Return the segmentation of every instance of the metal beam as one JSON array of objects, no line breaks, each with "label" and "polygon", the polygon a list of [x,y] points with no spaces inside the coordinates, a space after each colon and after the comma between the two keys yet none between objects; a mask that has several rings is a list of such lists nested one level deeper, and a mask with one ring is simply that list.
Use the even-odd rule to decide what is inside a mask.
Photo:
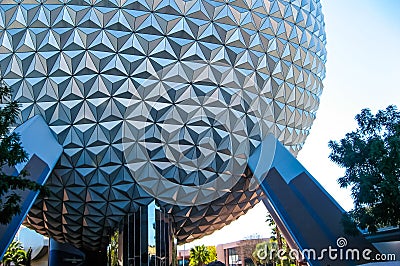
[{"label": "metal beam", "polygon": [[268,198],[263,201],[292,248],[298,249],[299,254],[304,254],[307,262],[311,265],[317,266],[322,265],[338,266],[355,265],[368,262],[368,257],[372,258],[379,253],[375,247],[360,234],[356,236],[345,236],[341,220],[345,211],[334,199],[299,162],[273,135],[269,135],[256,149],[249,159],[248,164],[261,188]]},{"label": "metal beam", "polygon": [[[63,150],[61,146],[56,139],[55,136],[41,116],[35,116],[18,127],[13,131],[19,134],[24,149],[28,154],[28,158],[27,162],[19,164],[14,167],[4,167],[2,171],[10,175],[16,175],[25,169],[29,174],[26,178],[28,178],[42,185],[44,185],[56,164]],[[18,190],[16,191],[21,197],[21,213],[13,217],[10,223],[6,225],[0,225],[0,259],[4,254],[6,249],[13,239],[39,193],[36,191],[25,190],[25,191]]]}]

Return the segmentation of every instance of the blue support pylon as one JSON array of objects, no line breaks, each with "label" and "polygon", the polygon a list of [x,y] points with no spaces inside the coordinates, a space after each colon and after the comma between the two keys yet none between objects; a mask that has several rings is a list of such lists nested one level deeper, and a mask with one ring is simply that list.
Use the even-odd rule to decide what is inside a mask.
[{"label": "blue support pylon", "polygon": [[253,173],[255,180],[266,195],[263,201],[271,215],[287,240],[289,245],[293,250],[292,254],[302,258],[312,266],[338,266],[357,265],[369,262],[380,252],[360,234],[356,236],[345,235],[341,221],[345,211],[334,199],[301,164],[273,135],[269,135],[255,150],[250,156],[248,165]]},{"label": "blue support pylon", "polygon": [[[63,149],[56,139],[55,136],[41,116],[37,115],[28,120],[13,131],[20,135],[20,140],[24,149],[28,154],[28,159],[26,162],[19,164],[14,167],[5,167],[1,170],[8,175],[16,175],[23,170],[28,171],[28,176],[26,177],[44,186],[46,182],[62,153]],[[28,190],[22,191],[19,190],[15,192],[21,196],[21,210],[20,214],[14,216],[9,224],[5,225],[0,225],[0,258],[2,258],[9,244],[10,244],[38,195],[39,191],[32,191]]]}]

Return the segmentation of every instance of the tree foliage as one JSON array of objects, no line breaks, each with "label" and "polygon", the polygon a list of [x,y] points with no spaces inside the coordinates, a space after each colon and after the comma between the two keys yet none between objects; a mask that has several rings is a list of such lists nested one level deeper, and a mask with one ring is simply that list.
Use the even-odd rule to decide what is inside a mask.
[{"label": "tree foliage", "polygon": [[27,266],[31,265],[31,254],[32,250],[30,249],[26,252],[23,248],[21,243],[17,241],[13,240],[15,241],[12,241],[3,257],[2,262],[4,266],[16,265],[17,266]]},{"label": "tree foliage", "polygon": [[120,265],[118,259],[118,246],[119,232],[117,229],[110,238],[110,242],[108,247],[107,254],[108,258],[110,262],[110,266],[118,266]]},{"label": "tree foliage", "polygon": [[216,249],[215,246],[211,246],[199,245],[201,246],[197,246],[193,247],[190,251],[189,264],[191,266],[202,266],[214,261],[217,259]]},{"label": "tree foliage", "polygon": [[19,174],[15,176],[11,176],[3,172],[5,166],[12,167],[18,164],[26,161],[28,157],[21,144],[19,135],[11,131],[12,126],[15,124],[19,111],[19,104],[15,101],[11,100],[11,90],[6,86],[0,84],[0,224],[8,224],[11,220],[13,216],[21,212],[20,205],[21,198],[15,190],[25,190],[27,189],[36,191],[43,188],[38,184],[26,178],[27,173],[23,171]]},{"label": "tree foliage", "polygon": [[358,124],[358,128],[354,131],[346,134],[344,138],[339,141],[329,141],[329,147],[331,150],[330,159],[341,167],[345,168],[345,175],[337,180],[340,186],[344,188],[350,187],[352,196],[354,200],[354,209],[348,213],[348,218],[344,217],[344,221],[349,224],[349,216],[362,229],[368,229],[369,232],[375,232],[379,227],[388,226],[400,226],[400,114],[395,106],[389,106],[384,110],[379,110],[374,116],[369,109],[364,109],[355,118]]},{"label": "tree foliage", "polygon": [[[268,225],[271,229],[271,234],[270,241],[265,243],[265,247],[267,251],[270,256],[268,260],[262,261],[265,263],[269,263],[273,265],[277,263],[282,266],[291,265],[296,265],[296,261],[289,257],[290,248],[286,240],[280,230],[278,226],[273,219],[271,215],[268,212],[266,221]],[[280,258],[278,257],[277,250],[282,250],[284,255],[284,256]]]},{"label": "tree foliage", "polygon": [[206,248],[207,248],[209,252],[209,256],[207,261],[205,263],[207,264],[213,262],[217,260],[217,253],[216,246],[206,246]]},{"label": "tree foliage", "polygon": [[256,265],[266,265],[270,266],[274,265],[287,266],[295,266],[297,262],[289,257],[290,248],[284,239],[280,248],[278,242],[278,241],[271,238],[269,241],[262,242],[257,244],[255,249],[253,253],[253,257],[254,257],[256,261]]},{"label": "tree foliage", "polygon": [[263,241],[265,242],[257,243],[252,255],[252,256],[254,259],[255,265],[268,265],[272,263],[269,247],[267,241]]},{"label": "tree foliage", "polygon": [[268,212],[266,221],[268,224],[268,225],[271,229],[271,239],[275,241],[277,241],[279,249],[281,249],[283,246],[283,242],[285,241],[284,237],[281,233],[278,227],[272,217]]},{"label": "tree foliage", "polygon": [[[253,252],[256,250],[256,245],[262,242],[266,242],[262,240],[264,239],[258,238],[248,238],[250,239],[243,240],[241,241],[240,246],[241,251],[246,259],[246,258],[251,260],[253,265],[258,265],[258,258],[254,256],[257,254]],[[247,263],[244,264],[247,265]]]}]

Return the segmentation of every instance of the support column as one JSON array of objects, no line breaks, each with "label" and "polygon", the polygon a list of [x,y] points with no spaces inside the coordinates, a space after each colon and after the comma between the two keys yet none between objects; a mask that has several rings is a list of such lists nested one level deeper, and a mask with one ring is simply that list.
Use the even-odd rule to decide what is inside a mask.
[{"label": "support column", "polygon": [[104,266],[108,266],[107,253],[106,247],[99,251],[93,251],[81,250],[68,243],[60,243],[50,238],[49,256],[48,263],[49,266]]},{"label": "support column", "polygon": [[119,234],[119,259],[123,261],[123,266],[167,266],[172,262],[173,254],[173,230],[169,216],[153,202],[146,206],[142,206],[134,213],[128,215],[125,218]]},{"label": "support column", "polygon": [[130,266],[148,266],[148,213],[147,206],[141,206],[138,211],[131,214],[127,215],[124,219],[122,230],[119,235],[119,249],[122,254],[123,265]]},{"label": "support column", "polygon": [[309,264],[315,266],[336,265],[345,266],[351,266],[370,262],[361,255],[364,250],[371,251],[367,254],[373,259],[379,252],[373,245],[360,234],[356,236],[345,235],[341,219],[345,212],[341,207],[297,160],[274,136],[270,135],[255,149],[248,162],[249,167],[260,184],[260,188],[267,196],[263,201],[291,248],[300,250]]},{"label": "support column", "polygon": [[172,262],[173,250],[173,244],[171,225],[169,215],[163,212],[159,209],[155,209],[155,237],[156,247],[155,266],[168,266]]},{"label": "support column", "polygon": [[53,266],[85,266],[85,257],[86,259],[85,253],[71,245],[67,243],[60,243],[50,238],[48,266]]}]

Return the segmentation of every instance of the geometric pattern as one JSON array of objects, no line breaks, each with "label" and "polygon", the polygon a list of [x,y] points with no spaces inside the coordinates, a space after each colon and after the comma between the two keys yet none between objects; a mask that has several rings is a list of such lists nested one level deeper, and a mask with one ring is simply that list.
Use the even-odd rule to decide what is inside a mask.
[{"label": "geometric pattern", "polygon": [[[135,159],[139,160],[141,167],[147,167],[173,184],[190,186],[209,183],[226,174],[228,168],[240,164],[230,176],[229,192],[206,203],[193,206],[178,205],[165,201],[160,203],[174,218],[176,232],[179,242],[189,241],[221,228],[249,210],[264,195],[258,190],[252,191],[247,188],[252,174],[240,160],[241,153],[251,151],[268,132],[272,132],[294,155],[300,150],[308,134],[317,111],[325,73],[326,43],[320,0],[214,0],[103,0],[0,0],[0,76],[13,90],[13,98],[21,103],[20,123],[39,113],[52,129],[64,151],[47,184],[51,192],[45,199],[38,199],[28,215],[27,223],[37,231],[50,236],[56,240],[95,250],[107,243],[110,229],[115,227],[128,212],[135,211],[139,205],[151,203],[153,196],[136,180],[144,175],[136,173]],[[134,146],[142,151],[141,157],[125,150]],[[238,148],[238,143],[244,143],[245,148]],[[237,121],[230,126],[228,121]]]}]

